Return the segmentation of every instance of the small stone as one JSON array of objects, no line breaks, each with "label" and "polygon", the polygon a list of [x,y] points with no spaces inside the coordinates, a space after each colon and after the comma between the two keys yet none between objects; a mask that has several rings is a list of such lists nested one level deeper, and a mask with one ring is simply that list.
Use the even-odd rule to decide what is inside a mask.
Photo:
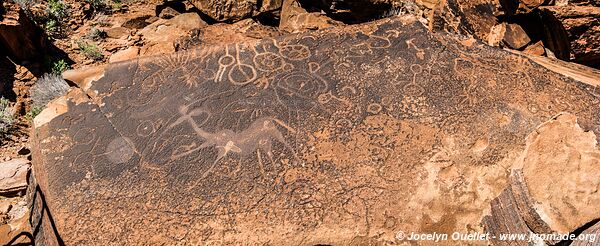
[{"label": "small stone", "polygon": [[25,155],[29,155],[31,152],[28,148],[24,147],[22,147],[18,152],[18,154],[23,156]]},{"label": "small stone", "polygon": [[527,34],[521,26],[517,24],[507,24],[506,26],[506,30],[503,41],[511,48],[514,49],[520,49],[522,48],[531,42],[531,40]]},{"label": "small stone", "polygon": [[532,55],[543,56],[546,52],[543,44],[542,41],[539,41],[535,43],[526,47],[524,51],[524,53]]},{"label": "small stone", "polygon": [[170,7],[166,7],[160,12],[159,17],[163,19],[170,19],[180,14],[179,12],[174,9]]},{"label": "small stone", "polygon": [[164,19],[168,19],[173,18],[173,17],[182,13],[185,13],[187,8],[185,3],[182,1],[166,1],[161,4],[156,5],[155,8],[155,12],[156,16],[157,16]]},{"label": "small stone", "polygon": [[505,23],[501,23],[492,27],[488,36],[488,40],[487,41],[488,45],[497,47],[498,46],[499,46],[503,39],[505,35],[506,31],[506,25]]},{"label": "small stone", "polygon": [[149,22],[149,19],[154,16],[146,15],[142,15],[144,16],[138,16],[130,19],[124,22],[121,26],[126,28],[133,29],[139,29],[143,28],[152,23],[153,22]]},{"label": "small stone", "polygon": [[9,202],[12,200],[6,199],[0,199],[0,215],[7,215],[12,207],[12,204]]},{"label": "small stone", "polygon": [[118,39],[126,36],[130,34],[130,30],[128,28],[122,27],[113,27],[115,28],[107,29],[106,32],[107,37],[115,39]]}]

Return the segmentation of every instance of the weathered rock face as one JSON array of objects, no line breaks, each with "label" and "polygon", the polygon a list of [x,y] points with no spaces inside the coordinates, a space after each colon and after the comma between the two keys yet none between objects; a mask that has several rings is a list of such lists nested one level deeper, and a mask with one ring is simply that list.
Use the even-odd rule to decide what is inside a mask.
[{"label": "weathered rock face", "polygon": [[66,97],[55,100],[35,121],[35,174],[55,223],[43,225],[36,241],[50,243],[58,237],[68,244],[100,244],[104,242],[145,243],[265,244],[280,245],[348,244],[398,242],[395,236],[398,231],[445,233],[483,231],[482,217],[489,212],[489,204],[506,186],[511,167],[523,152],[528,134],[559,112],[566,111],[575,115],[585,130],[600,132],[600,99],[594,86],[551,72],[526,58],[454,36],[431,34],[420,24],[408,19],[396,19],[332,30],[215,47],[109,65],[84,79],[73,79],[81,87],[72,89]]},{"label": "weathered rock face", "polygon": [[447,0],[445,1],[437,1],[430,16],[430,22],[429,24],[432,29],[442,29],[456,33],[472,35],[480,40],[488,40],[488,36],[494,26],[498,24],[497,19],[494,14],[499,11],[499,1],[485,0]]},{"label": "weathered rock face", "polygon": [[262,13],[274,11],[281,8],[283,0],[267,0],[263,1],[251,0],[231,1],[209,0],[192,0],[190,2],[205,14],[218,21],[236,21]]},{"label": "weathered rock face", "polygon": [[140,54],[147,55],[168,54],[176,51],[175,42],[179,39],[187,35],[191,31],[202,27],[207,24],[203,21],[202,21],[199,15],[195,13],[184,13],[167,20],[163,19],[159,20],[147,26],[138,33],[142,35],[146,45],[141,49]]},{"label": "weathered rock face", "polygon": [[342,25],[342,23],[331,19],[324,14],[320,13],[311,13],[302,8],[297,0],[285,0],[282,8],[281,15],[281,19],[279,27],[282,30],[293,32],[301,32],[309,30],[316,30],[336,26]]},{"label": "weathered rock face", "polygon": [[549,7],[544,7],[543,9],[554,15],[562,23],[568,35],[568,42],[570,43],[571,59],[576,62],[597,68],[600,68],[600,42],[598,37],[600,36],[600,7],[586,6],[551,6]]},{"label": "weathered rock face", "polygon": [[576,124],[576,118],[572,115],[560,115],[554,120],[546,123],[539,127],[537,131],[529,136],[523,159],[523,170],[524,180],[527,184],[532,198],[537,204],[536,208],[553,230],[563,234],[571,232],[591,221],[600,217],[600,196],[597,192],[600,186],[600,151],[597,147],[596,137],[593,132],[585,132]]},{"label": "weathered rock face", "polygon": [[28,185],[27,180],[27,176],[29,172],[30,166],[30,162],[25,159],[16,159],[9,161],[0,163],[0,195],[3,196],[12,195],[26,190]]},{"label": "weathered rock face", "polygon": [[[534,233],[539,235],[546,234],[563,235],[573,232],[598,218],[600,209],[600,196],[597,192],[600,187],[600,175],[597,171],[600,167],[600,151],[597,146],[596,137],[592,131],[585,132],[577,123],[575,116],[570,114],[561,114],[544,123],[528,136],[525,149],[515,164],[510,184],[492,203],[491,214],[484,219],[485,230],[498,238],[500,234],[517,233],[527,234]],[[514,242],[494,240],[495,245],[515,245]],[[550,238],[545,241],[551,245],[558,243],[562,239]],[[528,241],[524,240],[517,245],[528,245]]]},{"label": "weathered rock face", "polygon": [[573,242],[574,243],[570,245],[577,246],[585,246],[592,245],[595,243],[597,244],[600,237],[600,223],[596,223],[596,224],[587,229],[583,231],[580,235],[590,235],[586,237],[579,238]]},{"label": "weathered rock face", "polygon": [[5,54],[18,61],[27,60],[43,55],[43,48],[45,45],[42,32],[26,15],[18,6],[17,4],[10,1],[1,1],[0,6],[0,32],[0,54]]}]

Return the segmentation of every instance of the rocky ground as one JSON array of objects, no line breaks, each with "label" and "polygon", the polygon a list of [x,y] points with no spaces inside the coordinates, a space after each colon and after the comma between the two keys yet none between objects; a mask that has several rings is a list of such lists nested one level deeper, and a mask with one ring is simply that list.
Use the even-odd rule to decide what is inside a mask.
[{"label": "rocky ground", "polygon": [[[31,90],[47,74],[61,74],[67,70],[94,67],[144,57],[231,43],[237,43],[326,29],[332,30],[343,27],[401,15],[413,16],[431,32],[450,32],[472,37],[490,46],[534,56],[554,58],[600,69],[600,2],[576,0],[479,0],[475,1],[445,0],[372,0],[350,1],[337,0],[311,1],[299,0],[231,1],[192,0],[188,1],[79,0],[0,0],[0,97],[0,239],[2,245],[23,231],[30,230],[24,220],[27,216],[26,190],[31,157],[29,141],[33,119],[45,105]],[[17,242],[28,242],[24,236]]]}]

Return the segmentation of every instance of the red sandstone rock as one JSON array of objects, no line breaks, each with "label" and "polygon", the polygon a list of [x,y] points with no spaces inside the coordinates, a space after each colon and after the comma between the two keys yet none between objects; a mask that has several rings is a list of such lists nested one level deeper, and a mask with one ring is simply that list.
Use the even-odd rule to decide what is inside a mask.
[{"label": "red sandstone rock", "polygon": [[6,162],[0,163],[0,196],[13,195],[20,192],[24,191],[27,187],[27,176],[29,172],[30,166],[30,162],[25,159],[16,159]]},{"label": "red sandstone rock", "polygon": [[17,4],[10,1],[2,1],[0,8],[1,10],[3,7],[5,13],[0,13],[0,52],[8,55],[13,59],[18,61],[29,60],[43,55],[43,50],[45,47],[45,40],[42,32],[26,14],[19,8]]},{"label": "red sandstone rock", "polygon": [[[70,77],[79,86],[53,102],[35,120],[34,166],[41,193],[55,223],[45,216],[36,239],[38,243],[52,243],[61,238],[66,244],[104,244],[116,241],[126,244],[274,244],[340,245],[412,243],[395,239],[398,231],[422,233],[484,232],[483,217],[503,206],[499,202],[489,205],[512,182],[509,176],[514,164],[540,141],[551,146],[562,146],[559,156],[581,155],[587,159],[567,158],[566,166],[550,161],[552,170],[571,170],[580,163],[584,171],[593,165],[592,135],[600,133],[598,79],[581,69],[569,68],[541,59],[503,51],[470,39],[447,34],[431,33],[413,19],[399,18],[343,28],[215,46],[112,64]],[[582,129],[572,127],[560,135],[582,141],[553,142],[551,133],[527,139],[541,125],[563,111],[574,115]],[[560,201],[539,196],[538,189],[555,185],[541,179],[548,176],[535,159],[525,159],[524,180],[541,187],[528,186],[532,197],[541,204]],[[567,229],[590,217],[591,206],[563,225]],[[38,199],[33,211],[35,222],[43,210]],[[581,180],[563,188],[568,191],[581,189]],[[570,149],[571,143],[580,143],[587,152]],[[514,199],[514,204],[525,208],[526,199]],[[598,182],[596,175],[588,171],[589,182]],[[536,217],[528,216],[525,223],[539,222]],[[529,191],[519,186],[519,198]],[[563,75],[549,70],[563,68]],[[547,212],[555,219],[563,214]]]}]

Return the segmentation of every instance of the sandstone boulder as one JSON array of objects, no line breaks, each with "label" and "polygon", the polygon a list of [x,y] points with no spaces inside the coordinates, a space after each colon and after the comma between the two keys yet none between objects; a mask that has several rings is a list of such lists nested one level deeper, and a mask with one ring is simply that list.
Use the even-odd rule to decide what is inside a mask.
[{"label": "sandstone boulder", "polygon": [[431,29],[436,30],[443,30],[455,33],[466,34],[471,35],[480,40],[488,40],[488,36],[494,27],[499,24],[496,15],[499,12],[500,6],[498,1],[488,0],[447,0],[438,2],[430,13],[430,20],[429,24]]},{"label": "sandstone boulder", "polygon": [[123,50],[121,50],[112,54],[109,60],[110,63],[128,60],[136,58],[139,54],[141,48],[133,46]]},{"label": "sandstone boulder", "polygon": [[322,13],[308,12],[301,6],[298,0],[284,0],[284,1],[281,13],[281,18],[279,28],[282,30],[290,32],[303,32],[309,30],[316,30],[336,26],[342,25],[342,23],[337,21],[333,20]]},{"label": "sandstone boulder", "polygon": [[280,9],[282,5],[282,0],[269,0],[261,1],[251,0],[229,1],[207,0],[193,0],[190,2],[205,14],[217,21],[238,21],[245,18],[254,16],[262,13],[271,12]]},{"label": "sandstone boulder", "polygon": [[163,19],[157,21],[147,26],[138,32],[143,38],[145,44],[139,53],[143,55],[166,54],[176,52],[176,41],[188,35],[193,30],[203,27],[207,24],[202,20],[198,14],[194,13],[184,13],[167,20]]},{"label": "sandstone boulder", "polygon": [[126,37],[131,34],[131,30],[127,28],[120,26],[122,27],[116,27],[105,30],[106,34],[108,38],[118,39]]},{"label": "sandstone boulder", "polygon": [[516,24],[507,24],[506,26],[506,30],[504,34],[504,42],[511,48],[516,49],[520,49],[524,47],[531,42],[531,40],[521,26]]},{"label": "sandstone boulder", "polygon": [[[600,132],[600,101],[597,78],[574,72],[565,77],[537,64],[533,58],[500,50],[464,37],[430,32],[414,19],[398,18],[355,26],[209,47],[108,65],[71,80],[79,86],[55,101],[35,119],[34,159],[35,175],[46,205],[33,207],[33,222],[44,207],[53,215],[44,219],[36,243],[101,244],[116,242],[127,244],[162,244],[343,245],[415,243],[396,239],[398,231],[422,233],[483,232],[482,219],[492,209],[489,204],[508,186],[511,170],[531,141],[526,137],[562,111],[576,116],[585,133],[572,127],[587,141]],[[572,171],[576,163],[591,165],[594,153],[576,152],[565,145],[561,152]],[[543,187],[546,183],[526,169],[525,180]],[[583,209],[581,217],[564,225],[570,227],[591,216]],[[586,174],[585,182],[598,182],[594,173]],[[564,189],[580,188],[581,179]],[[558,163],[550,162],[553,171],[560,168]],[[593,150],[589,141],[583,150]],[[586,159],[572,158],[579,153]]]},{"label": "sandstone boulder", "polygon": [[188,36],[185,36],[177,41],[176,45],[179,49],[184,50],[214,45],[221,45],[233,43],[255,41],[261,39],[272,38],[286,33],[277,28],[263,25],[258,22],[251,19],[246,19],[232,24],[220,23],[206,26],[202,28],[193,30]]},{"label": "sandstone boulder", "polygon": [[549,6],[542,9],[554,15],[565,29],[569,43],[571,56],[568,58],[575,62],[598,68],[600,68],[600,6]]}]

